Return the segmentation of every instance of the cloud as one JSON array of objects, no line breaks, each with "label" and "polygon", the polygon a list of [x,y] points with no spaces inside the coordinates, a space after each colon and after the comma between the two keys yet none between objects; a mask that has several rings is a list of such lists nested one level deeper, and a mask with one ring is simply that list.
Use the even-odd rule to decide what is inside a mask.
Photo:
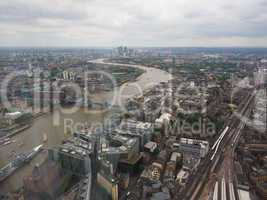
[{"label": "cloud", "polygon": [[263,0],[160,0],[63,0],[11,0],[0,2],[0,39],[1,45],[24,46],[114,46],[123,44],[133,46],[244,46],[255,46],[255,44],[262,46],[267,46],[266,38],[267,34],[266,28],[267,22],[267,3]]}]

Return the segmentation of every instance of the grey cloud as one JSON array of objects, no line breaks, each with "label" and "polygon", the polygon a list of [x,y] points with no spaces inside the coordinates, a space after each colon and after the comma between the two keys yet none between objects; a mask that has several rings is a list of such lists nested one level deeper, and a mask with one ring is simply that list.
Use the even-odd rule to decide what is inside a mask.
[{"label": "grey cloud", "polygon": [[[265,14],[267,7],[266,1],[258,0],[204,0],[200,1],[196,0],[163,1],[159,0],[90,0],[30,0],[26,1],[18,0],[11,0],[7,3],[0,3],[0,28],[6,30],[0,34],[0,40],[1,44],[5,43],[13,37],[15,42],[18,44],[38,45],[38,38],[41,45],[50,44],[59,45],[71,43],[72,44],[93,46],[102,45],[106,46],[123,43],[136,44],[140,45],[163,44],[194,42],[198,43],[198,40],[206,41],[212,43],[216,42],[216,38],[225,38],[219,42],[232,42],[234,37],[243,38],[235,41],[242,42],[250,39],[257,40],[261,40],[266,43],[265,39],[267,35],[266,27],[267,23],[267,15]],[[34,41],[30,42],[33,37]]]},{"label": "grey cloud", "polygon": [[74,20],[78,20],[83,19],[87,17],[86,13],[81,10],[74,10],[70,8],[66,9],[64,9],[64,8],[56,10],[52,8],[57,5],[55,5],[51,4],[50,6],[42,7],[42,5],[36,5],[29,3],[14,2],[14,4],[11,0],[8,4],[0,6],[0,20],[11,22],[15,22],[15,23],[35,21],[36,19],[43,18],[55,19]]}]

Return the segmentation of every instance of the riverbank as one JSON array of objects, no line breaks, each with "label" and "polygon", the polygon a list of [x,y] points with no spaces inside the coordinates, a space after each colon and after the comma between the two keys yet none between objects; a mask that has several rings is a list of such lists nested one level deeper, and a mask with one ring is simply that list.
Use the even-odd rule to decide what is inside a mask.
[{"label": "riverbank", "polygon": [[39,119],[39,118],[48,114],[50,113],[48,112],[44,112],[42,113],[38,113],[34,115],[32,121],[28,122],[30,123],[24,124],[15,124],[9,128],[6,128],[5,131],[6,132],[4,136],[0,137],[0,141],[5,139],[10,138],[10,139],[17,134],[18,134],[23,131],[24,131],[32,126],[32,122],[33,124],[35,120]]},{"label": "riverbank", "polygon": [[141,69],[145,71],[142,75],[137,78],[136,81],[123,84],[122,86],[118,87],[112,92],[104,92],[101,94],[92,98],[97,101],[103,99],[108,99],[113,105],[117,105],[121,107],[123,107],[124,104],[126,100],[135,96],[141,96],[145,93],[144,92],[150,89],[161,82],[167,82],[171,80],[172,79],[172,75],[167,72],[160,69],[148,67],[147,66],[130,64],[115,63],[107,62],[107,60],[103,59],[98,59],[94,60],[91,60],[90,63],[106,65],[108,66],[135,67]]},{"label": "riverbank", "polygon": [[[20,146],[16,143],[15,143],[3,147],[0,152],[0,167],[3,166],[11,160],[10,156],[10,152],[15,152],[17,153],[26,152],[43,142],[43,135],[47,134],[47,141],[44,146],[44,148],[51,148],[59,144],[69,136],[64,133],[67,125],[71,128],[74,128],[82,124],[98,124],[104,120],[111,112],[88,112],[88,110],[80,109],[76,112],[71,114],[59,112],[56,116],[49,113],[44,114],[39,117],[35,118],[31,127],[23,131],[18,134],[14,135],[14,139],[24,145]],[[168,82],[172,76],[161,70],[152,68],[148,68],[144,66],[135,66],[137,67],[141,67],[145,72],[139,76],[136,80],[123,84],[115,90],[122,92],[115,98],[114,105],[122,106],[126,99],[145,93],[148,89],[161,82]],[[28,165],[17,171],[14,175],[10,177],[0,186],[2,191],[15,191],[23,185],[23,177],[30,175],[35,165],[40,163],[44,155],[40,154]],[[112,102],[114,96],[113,92],[107,92],[105,91],[92,97],[100,102],[104,100],[107,101]],[[140,90],[136,90],[136,86],[137,84]],[[110,65],[110,63],[102,63],[106,65]],[[122,66],[128,67],[127,64]],[[113,62],[112,65],[117,66]],[[56,118],[57,123],[54,122]],[[134,65],[130,66],[134,68]],[[69,121],[69,124],[65,123]]]}]

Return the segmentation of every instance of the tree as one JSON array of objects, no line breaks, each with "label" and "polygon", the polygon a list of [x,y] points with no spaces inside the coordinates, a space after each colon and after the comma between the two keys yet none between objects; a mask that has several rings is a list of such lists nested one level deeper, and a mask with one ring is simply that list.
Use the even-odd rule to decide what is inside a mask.
[{"label": "tree", "polygon": [[15,123],[20,124],[26,124],[32,121],[33,119],[33,115],[30,113],[26,113],[24,114],[23,114],[16,119],[15,118]]}]

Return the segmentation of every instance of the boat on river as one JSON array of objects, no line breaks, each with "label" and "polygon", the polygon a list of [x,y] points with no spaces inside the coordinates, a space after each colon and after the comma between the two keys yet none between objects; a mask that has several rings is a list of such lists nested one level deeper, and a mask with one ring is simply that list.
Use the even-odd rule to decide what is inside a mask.
[{"label": "boat on river", "polygon": [[15,156],[15,159],[14,159],[2,168],[0,170],[0,182],[4,181],[6,179],[14,173],[14,172],[22,167],[31,161],[37,154],[41,149],[43,145],[39,145],[31,150],[30,152],[26,153],[22,153]]},{"label": "boat on river", "polygon": [[43,136],[43,143],[46,143],[48,139],[48,137],[46,133],[44,133]]}]

